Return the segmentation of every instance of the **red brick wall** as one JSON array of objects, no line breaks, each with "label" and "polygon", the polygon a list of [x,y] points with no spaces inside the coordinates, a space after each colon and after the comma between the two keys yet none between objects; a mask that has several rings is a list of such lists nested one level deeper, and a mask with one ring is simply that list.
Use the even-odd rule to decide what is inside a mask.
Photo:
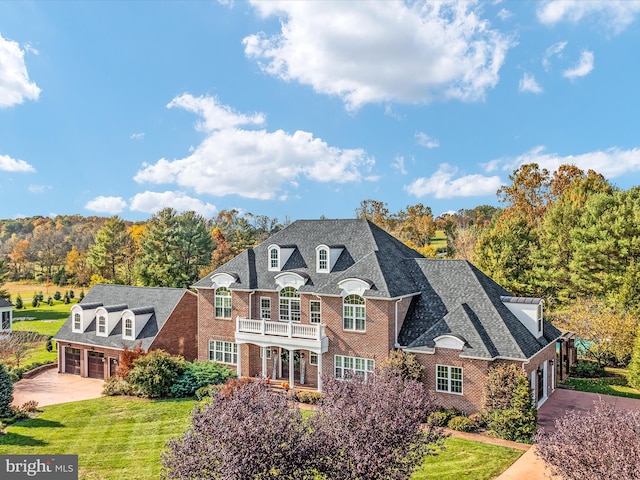
[{"label": "red brick wall", "polygon": [[198,302],[198,296],[191,292],[187,291],[180,300],[150,346],[149,350],[162,349],[173,355],[182,355],[187,361],[192,361],[198,357],[198,347],[197,328],[198,318],[197,314]]},{"label": "red brick wall", "polygon": [[[524,366],[525,372],[529,379],[531,379],[531,372],[535,371],[538,367],[542,367],[545,361],[554,361],[554,365],[547,363],[547,382],[546,396],[549,397],[555,387],[552,383],[552,370],[555,369],[556,350],[556,346],[555,342],[552,342],[531,359],[530,363],[525,363]],[[540,400],[537,394],[537,386],[534,385],[534,396],[536,403]]]},{"label": "red brick wall", "polygon": [[[80,349],[80,376],[84,377],[88,376],[86,357],[87,351],[92,350],[96,352],[104,354],[104,380],[109,379],[109,359],[114,358],[120,361],[121,350],[95,346],[91,347],[84,345],[71,343],[69,347]],[[65,363],[63,350],[68,346],[66,342],[58,344],[59,352],[58,372],[65,373]]]},{"label": "red brick wall", "polygon": [[235,338],[236,316],[240,315],[237,311],[237,305],[246,305],[246,301],[235,300],[239,293],[232,292],[232,319],[215,318],[214,297],[214,290],[210,289],[202,289],[198,291],[198,330],[197,334],[198,342],[198,351],[197,358],[201,361],[207,361],[209,340],[218,340],[234,342]]}]

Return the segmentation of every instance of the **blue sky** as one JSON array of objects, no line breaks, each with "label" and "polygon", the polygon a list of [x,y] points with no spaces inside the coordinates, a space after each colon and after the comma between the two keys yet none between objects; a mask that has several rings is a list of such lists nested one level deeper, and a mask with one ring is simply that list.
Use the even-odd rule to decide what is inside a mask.
[{"label": "blue sky", "polygon": [[597,170],[624,190],[640,183],[640,56],[640,2],[630,0],[518,2],[360,2],[187,2],[0,2],[0,218],[62,214],[114,216],[142,221],[163,207],[196,211],[209,219],[225,208],[283,218],[350,218],[362,199],[384,200],[392,212],[420,202],[431,207],[435,214],[486,204],[497,205],[496,191],[521,163],[537,162],[553,171],[562,162]]}]

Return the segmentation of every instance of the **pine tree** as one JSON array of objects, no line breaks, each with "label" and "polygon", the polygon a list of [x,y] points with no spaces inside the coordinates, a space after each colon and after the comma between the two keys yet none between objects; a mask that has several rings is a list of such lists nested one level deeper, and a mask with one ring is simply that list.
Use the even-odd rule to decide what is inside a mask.
[{"label": "pine tree", "polygon": [[627,381],[629,386],[636,389],[640,389],[640,330],[639,328],[635,341],[632,358],[629,364],[628,369]]},{"label": "pine tree", "polygon": [[9,374],[6,369],[4,365],[0,363],[0,417],[7,417],[11,416],[12,412],[11,406],[13,399],[13,385]]}]

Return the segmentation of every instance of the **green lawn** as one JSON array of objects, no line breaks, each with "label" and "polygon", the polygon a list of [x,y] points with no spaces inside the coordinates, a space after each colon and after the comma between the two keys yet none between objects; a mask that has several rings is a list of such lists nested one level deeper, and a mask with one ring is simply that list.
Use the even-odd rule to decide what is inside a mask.
[{"label": "green lawn", "polygon": [[606,367],[607,377],[589,379],[587,378],[569,378],[563,384],[571,387],[576,390],[581,391],[602,394],[639,399],[640,399],[640,390],[634,389],[628,386],[626,376],[628,370],[613,368]]},{"label": "green lawn", "polygon": [[[80,479],[158,479],[161,468],[160,459],[165,443],[169,438],[177,436],[187,428],[194,404],[193,400],[177,400],[157,401],[120,397],[107,397],[98,399],[46,407],[36,418],[17,423],[6,428],[7,434],[0,437],[0,454],[79,454]],[[420,469],[413,475],[412,480],[443,479],[468,480],[493,479],[518,458],[523,452],[517,450],[453,438],[445,440],[446,449],[436,456],[427,457]]]}]

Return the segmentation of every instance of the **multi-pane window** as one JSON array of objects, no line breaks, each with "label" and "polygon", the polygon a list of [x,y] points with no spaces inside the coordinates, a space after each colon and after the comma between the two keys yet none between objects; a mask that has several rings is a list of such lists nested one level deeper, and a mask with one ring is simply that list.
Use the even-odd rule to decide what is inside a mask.
[{"label": "multi-pane window", "polygon": [[266,355],[266,359],[271,359],[271,348],[269,347],[260,347],[260,358],[265,358]]},{"label": "multi-pane window", "polygon": [[279,317],[280,321],[295,322],[300,322],[301,314],[299,294],[295,288],[291,287],[285,287],[280,291],[279,302]]},{"label": "multi-pane window", "polygon": [[106,334],[106,319],[104,316],[100,316],[98,319],[98,334]]},{"label": "multi-pane window", "polygon": [[309,364],[312,365],[318,365],[318,354],[314,352],[310,352],[309,357]]},{"label": "multi-pane window", "polygon": [[318,324],[321,323],[321,302],[316,300],[311,300],[310,303],[310,323]]},{"label": "multi-pane window", "polygon": [[436,390],[440,392],[445,392],[449,393],[462,394],[463,373],[463,369],[460,367],[441,365],[437,365],[436,370],[437,375],[436,380]]},{"label": "multi-pane window", "polygon": [[238,355],[238,347],[236,343],[230,342],[209,340],[209,360],[216,361],[222,363],[237,365]]},{"label": "multi-pane window", "polygon": [[220,318],[231,318],[231,293],[226,287],[220,287],[215,290],[215,317]]},{"label": "multi-pane window", "polygon": [[133,320],[130,318],[126,318],[124,322],[124,336],[128,338],[132,338],[133,336]]},{"label": "multi-pane window", "polygon": [[11,329],[11,317],[10,312],[1,312],[2,320],[1,330],[7,330]]},{"label": "multi-pane window", "polygon": [[329,271],[328,262],[328,253],[327,249],[323,248],[319,250],[318,249],[317,258],[317,263],[318,261],[317,270],[319,272],[327,272]]},{"label": "multi-pane window", "polygon": [[260,317],[261,319],[270,320],[271,318],[271,299],[268,297],[261,297],[260,300]]},{"label": "multi-pane window", "polygon": [[334,365],[335,377],[341,379],[348,379],[350,375],[358,375],[366,378],[368,374],[373,373],[375,367],[373,359],[369,359],[336,355],[334,359]]},{"label": "multi-pane window", "polygon": [[73,331],[81,331],[81,316],[79,313],[75,313],[74,316]]},{"label": "multi-pane window", "polygon": [[279,270],[279,250],[276,248],[272,248],[269,253],[269,260],[270,270]]},{"label": "multi-pane window", "polygon": [[343,305],[343,330],[365,331],[365,302],[364,298],[358,295],[352,294],[344,298]]}]

